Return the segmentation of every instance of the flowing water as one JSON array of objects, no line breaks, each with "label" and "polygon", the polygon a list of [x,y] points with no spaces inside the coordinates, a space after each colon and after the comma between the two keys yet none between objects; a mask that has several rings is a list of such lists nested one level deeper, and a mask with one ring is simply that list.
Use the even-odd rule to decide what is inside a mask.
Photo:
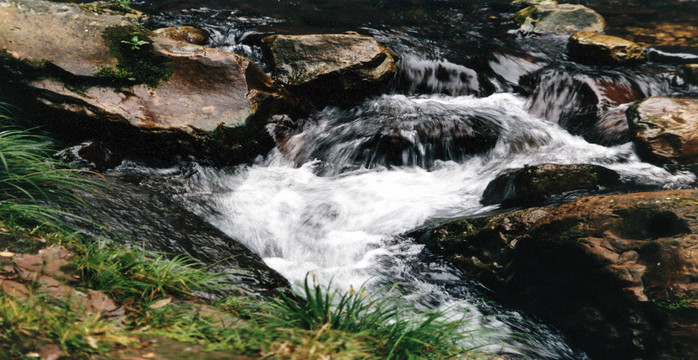
[{"label": "flowing water", "polygon": [[[537,335],[522,351],[514,339],[505,339],[502,351],[530,358],[583,359],[587,356],[569,347],[561,335],[542,324],[531,325],[512,311],[483,302],[487,290],[431,253],[404,233],[453,219],[496,211],[497,206],[484,206],[479,202],[488,183],[505,170],[541,163],[598,164],[617,171],[629,188],[657,189],[693,186],[696,180],[691,172],[664,169],[640,161],[631,143],[614,133],[568,127],[590,93],[599,100],[589,111],[603,115],[622,113],[628,102],[611,93],[604,84],[611,83],[624,94],[695,96],[697,89],[682,82],[674,66],[660,61],[630,69],[592,68],[565,59],[566,36],[520,34],[510,18],[518,8],[502,1],[271,1],[161,1],[137,3],[156,15],[147,26],[198,25],[213,34],[210,46],[224,48],[263,62],[257,42],[264,34],[358,31],[372,35],[401,56],[400,69],[389,92],[347,109],[327,107],[298,122],[299,132],[286,141],[281,152],[277,148],[251,165],[222,169],[184,162],[174,169],[151,169],[126,161],[116,171],[158,177],[178,178],[180,186],[169,189],[176,201],[259,254],[267,264],[295,284],[303,281],[309,273],[319,283],[343,289],[366,287],[376,290],[398,282],[405,297],[425,308],[441,308],[475,318],[473,326],[506,332],[531,332]],[[624,5],[640,18],[648,12],[674,14],[673,2],[645,4],[639,1]],[[622,33],[624,17],[608,9],[610,28]],[[691,44],[680,49],[682,53],[698,52]]]}]

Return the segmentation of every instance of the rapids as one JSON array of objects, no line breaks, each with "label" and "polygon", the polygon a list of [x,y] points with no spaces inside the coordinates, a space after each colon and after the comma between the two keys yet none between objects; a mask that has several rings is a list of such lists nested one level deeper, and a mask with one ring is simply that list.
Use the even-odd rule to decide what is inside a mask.
[{"label": "rapids", "polygon": [[[505,170],[546,163],[601,165],[617,171],[629,189],[667,189],[693,186],[697,178],[688,171],[672,171],[640,161],[631,143],[616,139],[608,146],[591,143],[563,128],[565,115],[573,112],[579,83],[588,84],[609,79],[643,95],[695,94],[695,87],[677,86],[673,69],[660,62],[630,70],[604,69],[596,71],[571,62],[564,57],[566,37],[555,35],[530,36],[518,33],[510,15],[518,8],[503,1],[271,1],[183,1],[155,0],[136,4],[155,14],[148,27],[196,24],[212,33],[211,46],[234,51],[263,63],[262,51],[254,43],[265,34],[356,31],[369,34],[401,55],[400,70],[389,92],[349,108],[326,107],[299,121],[299,132],[288,139],[282,151],[276,149],[249,165],[220,169],[186,161],[171,169],[149,168],[128,160],[113,171],[156,179],[176,179],[166,191],[184,207],[248,247],[292,283],[301,283],[309,275],[317,282],[345,290],[364,286],[375,292],[397,282],[404,296],[425,308],[444,308],[452,315],[472,318],[472,327],[502,331],[502,352],[518,354],[525,358],[586,359],[586,354],[571,348],[557,331],[511,310],[487,302],[488,290],[436,257],[406,233],[457,218],[486,214],[497,210],[498,206],[484,206],[479,202],[488,183]],[[471,142],[458,140],[462,134],[491,139],[473,147]],[[532,343],[522,346],[513,334],[533,333]],[[520,81],[542,69],[533,88]],[[624,104],[604,104],[600,111],[610,111]],[[621,23],[611,12],[611,27]],[[627,6],[646,6],[640,1]]]}]

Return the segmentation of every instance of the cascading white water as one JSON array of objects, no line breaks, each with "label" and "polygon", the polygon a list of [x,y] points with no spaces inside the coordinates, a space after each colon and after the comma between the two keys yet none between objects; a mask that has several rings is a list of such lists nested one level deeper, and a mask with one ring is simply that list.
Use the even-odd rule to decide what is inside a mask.
[{"label": "cascading white water", "polygon": [[[635,155],[631,144],[609,147],[591,144],[566,132],[553,123],[528,115],[523,99],[511,94],[497,94],[486,98],[462,97],[386,95],[368,100],[354,112],[355,118],[336,117],[339,110],[326,110],[305,124],[305,130],[288,141],[300,147],[311,147],[334,129],[341,127],[344,140],[323,141],[324,154],[346,154],[318,160],[308,159],[297,165],[299,149],[289,157],[275,150],[256,165],[242,167],[232,171],[198,166],[196,173],[187,178],[188,190],[177,196],[186,207],[247,246],[262,257],[266,263],[294,283],[300,283],[310,273],[321,283],[343,289],[356,288],[366,285],[371,288],[396,282],[402,283],[408,297],[429,306],[441,306],[477,314],[477,310],[466,299],[470,297],[461,275],[450,267],[425,264],[418,259],[423,247],[399,235],[423,225],[482,213],[495,209],[480,204],[481,196],[488,183],[504,170],[542,163],[599,164],[618,171],[624,180],[637,184],[677,187],[694,182],[693,175],[683,173],[671,174],[660,168],[641,162]],[[489,151],[464,156],[458,162],[433,159],[431,168],[377,165],[369,169],[361,167],[327,176],[318,176],[319,170],[329,162],[340,169],[366,134],[365,129],[385,120],[360,115],[377,111],[390,114],[388,120],[413,124],[417,114],[427,114],[425,121],[440,123],[438,118],[482,113],[491,114],[486,118],[499,132],[499,139]],[[558,336],[547,333],[535,352],[539,358],[584,358],[570,350]],[[481,326],[503,328],[508,327],[497,320],[488,319]],[[423,150],[418,136],[413,136],[411,152]],[[446,289],[460,286],[459,296]],[[407,134],[411,131],[408,125],[400,130]]]}]

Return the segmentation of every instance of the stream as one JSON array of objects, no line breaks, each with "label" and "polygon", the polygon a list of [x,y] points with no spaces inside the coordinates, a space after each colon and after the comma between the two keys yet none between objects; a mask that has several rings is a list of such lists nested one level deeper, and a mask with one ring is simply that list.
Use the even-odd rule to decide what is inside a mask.
[{"label": "stream", "polygon": [[[145,26],[195,25],[213,33],[210,46],[233,51],[263,64],[262,52],[256,44],[262,36],[273,33],[292,34],[355,31],[370,35],[401,56],[398,73],[388,91],[350,108],[319,108],[300,124],[301,131],[287,140],[283,153],[276,148],[250,165],[220,169],[185,160],[171,168],[152,168],[127,160],[112,172],[145,177],[163,188],[173,200],[249,248],[293,284],[302,283],[306,276],[338,289],[361,288],[378,291],[396,283],[403,297],[425,309],[441,308],[453,316],[466,316],[475,329],[493,330],[500,334],[491,350],[521,358],[542,359],[588,359],[584,353],[570,347],[561,333],[525,315],[487,301],[488,290],[433,254],[405,233],[454,219],[491,213],[499,208],[479,203],[489,182],[506,170],[544,163],[602,165],[619,173],[627,188],[656,190],[694,187],[697,177],[687,169],[659,167],[640,161],[632,144],[613,130],[569,127],[588,105],[589,88],[601,101],[592,109],[610,117],[625,110],[629,101],[602,101],[612,98],[602,85],[611,82],[622,93],[638,92],[643,97],[657,95],[697,96],[698,88],[684,84],[677,74],[675,53],[690,59],[698,54],[698,46],[656,46],[660,59],[633,68],[593,67],[574,63],[565,57],[567,36],[522,34],[510,17],[519,8],[504,1],[415,0],[295,1],[259,0],[252,2],[236,0],[156,0],[133,3],[155,16]],[[623,34],[629,23],[665,18],[688,23],[698,7],[677,2],[646,2],[624,1],[625,14],[604,2],[586,2],[590,6],[598,5],[609,24],[609,33]],[[487,147],[473,149],[473,144],[457,141],[459,132],[482,131],[482,139],[493,138]],[[381,138],[400,137],[399,150],[382,148]],[[532,335],[523,345],[516,334]]]}]

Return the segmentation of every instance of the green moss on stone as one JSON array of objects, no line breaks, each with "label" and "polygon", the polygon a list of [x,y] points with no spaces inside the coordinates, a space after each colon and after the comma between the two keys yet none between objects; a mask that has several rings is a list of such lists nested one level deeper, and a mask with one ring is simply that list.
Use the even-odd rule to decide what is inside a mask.
[{"label": "green moss on stone", "polygon": [[[149,31],[143,28],[130,25],[108,27],[103,33],[104,41],[118,61],[117,68],[108,67],[101,69],[96,75],[108,80],[115,85],[145,84],[151,87],[157,87],[160,81],[167,81],[174,71],[163,64],[163,58],[154,53]],[[128,42],[135,36],[147,43],[136,49]]]}]

